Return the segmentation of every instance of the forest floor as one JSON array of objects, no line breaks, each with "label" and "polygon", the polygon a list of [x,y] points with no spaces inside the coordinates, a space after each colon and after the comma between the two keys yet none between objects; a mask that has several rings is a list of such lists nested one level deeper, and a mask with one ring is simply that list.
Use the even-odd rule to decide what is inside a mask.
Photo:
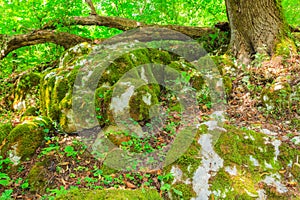
[{"label": "forest floor", "polygon": [[[158,190],[162,195],[161,182],[164,178],[160,170],[151,171],[143,173],[128,173],[120,172],[110,169],[103,170],[102,162],[96,159],[87,152],[77,136],[68,136],[57,131],[51,131],[47,140],[43,146],[37,149],[35,156],[30,160],[23,162],[21,166],[13,171],[11,179],[16,180],[20,179],[20,182],[14,182],[5,188],[0,189],[0,193],[13,188],[12,198],[17,199],[33,199],[42,197],[41,191],[49,187],[54,189],[48,189],[48,193],[52,195],[62,194],[72,186],[94,189],[101,188],[124,188],[135,189],[144,186],[152,186]],[[235,77],[232,82],[232,90],[227,99],[226,112],[226,123],[243,128],[276,135],[283,142],[288,143],[291,148],[296,148],[300,150],[300,145],[295,145],[291,138],[296,136],[300,136],[300,127],[299,104],[291,105],[287,107],[277,107],[269,112],[263,105],[261,95],[262,90],[267,84],[271,84],[277,77],[288,77],[288,82],[293,85],[300,83],[300,56],[294,56],[291,58],[284,59],[278,56],[270,61],[263,61],[259,66],[249,68],[241,66],[236,66],[234,72],[229,72],[230,75]],[[31,191],[23,180],[29,175],[29,171],[35,166],[37,169],[35,173],[30,176],[42,177],[44,182],[46,183],[39,186],[36,182],[38,191]],[[200,117],[211,115],[212,110],[206,110]],[[36,163],[40,163],[48,167],[45,169],[37,167]],[[170,140],[166,134],[163,140],[168,141]],[[16,122],[21,116],[14,116]],[[102,181],[96,182],[101,175]],[[44,176],[40,175],[47,172]],[[172,119],[176,120],[176,116]]]}]

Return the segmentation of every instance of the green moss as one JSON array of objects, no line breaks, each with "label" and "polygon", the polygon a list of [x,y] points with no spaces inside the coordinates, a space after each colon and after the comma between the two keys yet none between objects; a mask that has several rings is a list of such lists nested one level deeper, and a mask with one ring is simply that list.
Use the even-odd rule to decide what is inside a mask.
[{"label": "green moss", "polygon": [[39,85],[40,77],[41,79],[40,74],[32,72],[27,74],[26,74],[22,76],[19,80],[18,84],[17,89],[18,90],[26,92],[27,91],[33,87]]},{"label": "green moss", "polygon": [[111,101],[113,90],[111,87],[99,87],[101,88],[97,88],[95,92],[95,103],[96,113],[98,117],[99,115],[98,119],[99,125],[102,126],[106,125],[113,124],[114,120],[113,121],[113,116],[109,108],[110,103]]},{"label": "green moss", "polygon": [[197,158],[198,156],[199,158],[199,152],[201,148],[199,144],[195,141],[194,140],[192,144],[189,148],[183,155],[179,157],[177,161],[175,163],[179,165],[179,167],[187,177],[184,178],[191,178],[201,163],[201,159]]},{"label": "green moss", "polygon": [[273,85],[267,86],[262,90],[261,95],[261,99],[263,103],[267,108],[269,110],[271,110],[277,112],[282,112],[282,108],[283,109],[285,110],[289,108],[289,104],[290,104],[289,98],[291,93],[291,87],[287,81],[285,77],[280,77],[271,84]]},{"label": "green moss", "polygon": [[4,124],[0,124],[0,145],[4,139],[7,138],[7,137],[12,129],[13,128],[11,124],[12,123],[8,123]]},{"label": "green moss", "polygon": [[45,162],[37,162],[30,170],[27,177],[28,182],[30,187],[30,191],[33,192],[44,193],[46,189],[48,186],[48,179],[47,174],[48,170],[47,170]]},{"label": "green moss", "polygon": [[103,171],[103,175],[109,175],[114,174],[118,172],[116,169],[111,168],[104,164],[103,164],[100,169]]},{"label": "green moss", "polygon": [[152,90],[146,85],[147,86],[142,86],[136,90],[132,97],[131,97],[129,102],[130,110],[130,116],[136,121],[146,121],[150,119],[149,112],[150,109],[153,105],[158,104],[158,99],[156,95],[153,90]]},{"label": "green moss", "polygon": [[223,83],[226,94],[229,95],[232,91],[232,82],[230,77],[228,76],[223,76]]},{"label": "green moss", "polygon": [[77,200],[84,200],[82,199],[89,200],[100,200],[104,199],[109,200],[124,200],[128,199],[133,200],[157,200],[162,199],[158,193],[157,191],[149,189],[128,190],[94,190],[76,189],[72,189],[74,190],[70,190],[67,194],[57,197],[56,200],[64,199]]},{"label": "green moss", "polygon": [[67,50],[62,57],[60,61],[60,67],[64,67],[63,68],[74,65],[80,58],[82,58],[90,52],[91,52],[92,48],[92,47],[89,43],[85,42],[82,43],[77,45]]},{"label": "green moss", "polygon": [[[225,126],[228,132],[221,134],[215,146],[216,151],[224,160],[224,165],[229,165],[233,162],[239,165],[248,165],[250,169],[254,170],[254,167],[252,163],[249,159],[250,154],[251,155],[256,158],[259,162],[263,163],[264,160],[269,163],[273,163],[274,153],[274,147],[270,144],[264,144],[264,134],[248,130],[240,130],[231,126]],[[261,149],[257,148],[260,147]]]},{"label": "green moss", "polygon": [[[5,149],[8,150],[12,147],[16,145],[16,153],[19,158],[20,156],[22,160],[29,157],[34,154],[36,149],[41,145],[44,139],[45,134],[44,129],[46,128],[50,129],[51,125],[50,121],[46,118],[41,118],[37,117],[31,121],[26,121],[22,124],[17,125],[10,133],[7,138],[8,142]],[[43,126],[40,125],[43,124]]]},{"label": "green moss", "polygon": [[292,55],[296,55],[297,53],[297,49],[294,41],[286,37],[281,40],[281,41],[276,44],[275,49],[275,55],[280,56],[282,56],[286,58],[291,56]]},{"label": "green moss", "polygon": [[[221,168],[217,173],[217,174],[210,179],[211,185],[211,190],[214,191],[218,191],[218,190],[225,193],[226,189],[233,187],[231,185],[230,178],[229,174],[225,172],[223,168]],[[228,196],[228,193],[227,194]]]},{"label": "green moss", "polygon": [[55,84],[53,94],[54,92],[53,98],[55,98],[57,102],[60,102],[65,96],[69,89],[68,81],[65,77],[61,77],[63,78],[57,80]]},{"label": "green moss", "polygon": [[254,176],[254,174],[247,173],[246,171],[242,172],[241,173],[239,167],[237,175],[233,176],[229,175],[223,168],[219,170],[217,174],[210,179],[211,186],[211,190],[220,192],[220,194],[226,194],[226,199],[234,199],[238,198],[245,199],[253,199],[253,197],[251,197],[247,194],[248,192],[257,195],[257,186],[258,182],[259,174]]},{"label": "green moss", "polygon": [[296,180],[297,180],[298,184],[300,181],[300,167],[299,163],[294,163],[292,167],[291,172]]},{"label": "green moss", "polygon": [[171,190],[172,192],[172,199],[177,200],[190,200],[191,198],[196,196],[196,194],[193,190],[193,189],[191,185],[187,185],[183,183],[177,183],[173,185],[172,184],[172,189],[174,189],[180,191],[182,194],[182,196],[180,196],[173,191],[175,190]]},{"label": "green moss", "polygon": [[29,116],[37,116],[38,109],[35,107],[30,107],[27,109],[26,110],[22,115],[22,117]]},{"label": "green moss", "polygon": [[292,124],[292,125],[296,130],[300,130],[300,120],[295,118],[296,119],[292,119],[292,122],[291,120]]}]

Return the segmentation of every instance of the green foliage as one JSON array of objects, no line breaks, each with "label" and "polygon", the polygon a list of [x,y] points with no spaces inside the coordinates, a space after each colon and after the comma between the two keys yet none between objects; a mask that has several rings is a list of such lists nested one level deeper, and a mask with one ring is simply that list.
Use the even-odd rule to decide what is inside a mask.
[{"label": "green foliage", "polygon": [[12,163],[10,159],[9,158],[5,158],[5,160],[1,155],[0,157],[0,185],[3,186],[8,186],[10,183],[11,179],[8,174],[4,172],[4,169],[9,169],[9,167],[5,167]]},{"label": "green foliage", "polygon": [[11,189],[7,189],[9,190],[5,190],[0,197],[1,200],[8,200],[12,199],[11,196],[11,195],[13,192],[13,190]]},{"label": "green foliage", "polygon": [[288,23],[293,26],[300,26],[300,13],[299,0],[283,0],[282,3],[284,14],[285,17]]}]

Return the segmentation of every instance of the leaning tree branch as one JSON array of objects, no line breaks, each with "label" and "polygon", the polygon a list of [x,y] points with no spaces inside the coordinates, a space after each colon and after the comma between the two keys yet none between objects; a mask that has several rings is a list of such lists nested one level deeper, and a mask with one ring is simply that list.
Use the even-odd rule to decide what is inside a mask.
[{"label": "leaning tree branch", "polygon": [[[84,25],[82,26],[88,25],[103,26],[111,28],[114,28],[125,31],[141,27],[149,27],[166,28],[183,33],[184,34],[193,38],[199,38],[215,32],[216,30],[212,28],[194,27],[190,26],[168,25],[148,25],[134,20],[118,17],[108,17],[96,15],[89,15],[91,16],[83,17],[74,17],[65,21],[60,23],[60,24],[65,26],[80,25]],[[56,28],[55,24],[59,23],[57,22],[50,22],[41,29],[56,29]]]},{"label": "leaning tree branch", "polygon": [[125,31],[143,26],[146,26],[143,23],[128,19],[119,17],[110,17],[95,15],[91,15],[86,17],[82,17],[78,16],[72,17],[61,22],[59,20],[55,21],[52,21],[48,23],[42,28],[43,30],[50,29],[55,29],[57,28],[56,24],[62,25],[64,26],[83,25],[83,26],[87,25],[89,26],[93,25],[98,26],[103,26],[111,28],[114,28]]},{"label": "leaning tree branch", "polygon": [[[57,21],[53,21],[47,24],[40,30],[34,31],[28,34],[16,35],[8,38],[6,35],[0,35],[0,60],[7,56],[12,51],[22,47],[27,46],[39,44],[49,42],[57,44],[62,46],[66,49],[71,47],[79,43],[84,42],[92,42],[91,39],[81,37],[73,34],[62,32],[56,32],[55,29],[57,28],[55,24],[59,24],[65,26],[81,25],[85,26],[89,26],[93,25],[98,26],[103,26],[111,28],[114,28],[125,31],[138,28],[140,27],[165,28],[179,32],[188,36],[194,39],[197,38],[205,37],[216,32],[216,28],[208,28],[187,26],[169,25],[148,25],[134,20],[118,17],[110,17],[100,16],[94,13],[93,8],[94,10],[93,4],[89,4],[93,14],[89,16],[85,17],[79,17],[77,16],[66,19],[62,22]],[[163,33],[163,32],[159,35],[163,38],[160,39],[166,38],[170,39],[171,38],[176,39],[177,35],[175,34],[170,36],[170,33]],[[145,33],[137,37],[142,41],[154,39]],[[92,1],[87,0],[88,3]]]},{"label": "leaning tree branch", "polygon": [[[81,37],[76,35],[63,32],[57,32],[54,30],[38,30],[40,31],[35,31],[31,33],[27,34],[16,35],[9,38],[5,40],[0,41],[2,43],[1,46],[1,50],[0,59],[2,59],[8,55],[12,51],[22,47],[27,46],[39,44],[48,42],[56,44],[62,46],[66,49],[67,49],[79,43],[84,42],[91,42],[92,40],[90,39]],[[2,34],[0,38],[5,38]]]}]

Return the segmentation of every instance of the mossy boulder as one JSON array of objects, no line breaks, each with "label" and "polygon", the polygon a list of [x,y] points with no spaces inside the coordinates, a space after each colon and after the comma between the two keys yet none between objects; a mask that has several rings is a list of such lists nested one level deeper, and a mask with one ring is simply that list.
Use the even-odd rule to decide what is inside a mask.
[{"label": "mossy boulder", "polygon": [[47,187],[49,187],[48,182],[47,172],[48,172],[47,166],[45,162],[37,162],[30,170],[27,176],[27,178],[31,192],[43,193],[45,192]]},{"label": "mossy boulder", "polygon": [[292,39],[286,38],[282,38],[281,41],[276,44],[275,49],[275,55],[280,56],[282,56],[286,58],[290,57],[292,55],[296,55],[297,53],[297,48],[294,41]]},{"label": "mossy boulder", "polygon": [[14,110],[23,110],[27,108],[27,107],[34,106],[34,107],[38,106],[38,100],[37,102],[38,96],[39,85],[40,77],[40,73],[31,72],[30,73],[22,75],[16,82],[16,87],[14,90],[14,101],[12,106]]},{"label": "mossy boulder", "polygon": [[42,143],[46,134],[45,129],[51,129],[51,122],[48,118],[44,117],[36,117],[32,119],[25,121],[13,128],[7,137],[7,139],[2,149],[0,154],[5,155],[11,159],[16,166],[21,160],[28,158],[34,154],[36,150]]},{"label": "mossy boulder", "polygon": [[78,189],[75,189],[71,190],[67,193],[56,198],[54,199],[59,200],[63,200],[61,199],[68,200],[66,199],[75,200],[96,200],[100,199],[113,200],[124,200],[128,199],[135,200],[158,200],[162,199],[157,191],[152,189],[148,189],[126,190],[120,190],[122,189],[117,190],[113,189],[109,190],[94,190]]},{"label": "mossy boulder", "polygon": [[11,124],[12,123],[7,123],[3,124],[0,124],[0,143],[1,145],[4,140],[5,140],[12,129],[13,128]]},{"label": "mossy boulder", "polygon": [[[216,130],[221,129],[221,127],[212,130],[211,123],[205,123],[200,126],[194,141],[186,152],[176,161],[164,169],[163,174],[172,173],[174,177],[169,183],[171,187],[169,195],[176,199],[189,199],[196,197],[200,199],[251,199],[256,198],[285,199],[296,198],[296,194],[290,189],[289,184],[299,182],[299,164],[296,156],[300,154],[299,150],[281,141],[275,136],[270,136],[262,133],[244,129],[240,129],[232,126],[224,125],[221,132]],[[299,188],[297,184],[293,187]],[[176,192],[172,191],[173,187]]]},{"label": "mossy boulder", "polygon": [[[40,88],[41,110],[42,114],[48,117],[54,121],[58,121],[63,130],[68,133],[76,131],[76,126],[83,127],[87,126],[77,122],[76,119],[88,119],[92,116],[99,121],[99,125],[103,127],[108,126],[115,123],[116,110],[120,110],[121,105],[113,105],[117,102],[124,104],[126,108],[123,113],[129,113],[130,118],[136,121],[149,121],[153,114],[158,113],[152,110],[159,101],[161,86],[160,80],[165,75],[160,68],[151,67],[148,63],[154,63],[160,65],[167,66],[179,73],[183,71],[189,74],[189,81],[192,87],[201,90],[205,81],[200,73],[189,63],[179,57],[168,52],[155,49],[139,49],[124,53],[117,58],[112,62],[108,64],[101,61],[102,55],[98,55],[100,49],[105,47],[99,46],[89,46],[84,43],[76,46],[68,50],[61,59],[58,68],[46,71],[42,76]],[[73,88],[76,76],[80,76],[77,80],[81,78],[85,81],[81,83],[88,83],[87,90],[81,91],[77,98],[85,99],[89,94],[92,87],[95,102],[92,106],[96,110],[86,113],[87,108],[91,108],[91,104],[87,105],[83,103],[75,108],[81,112],[74,113],[73,104]],[[124,93],[124,89],[129,81],[131,85],[129,89],[135,88],[128,102],[121,101]],[[100,67],[93,68],[91,63],[95,62],[95,66],[107,65],[105,69]],[[98,53],[94,58],[87,54],[94,51]],[[82,68],[90,69],[86,71]]]}]

